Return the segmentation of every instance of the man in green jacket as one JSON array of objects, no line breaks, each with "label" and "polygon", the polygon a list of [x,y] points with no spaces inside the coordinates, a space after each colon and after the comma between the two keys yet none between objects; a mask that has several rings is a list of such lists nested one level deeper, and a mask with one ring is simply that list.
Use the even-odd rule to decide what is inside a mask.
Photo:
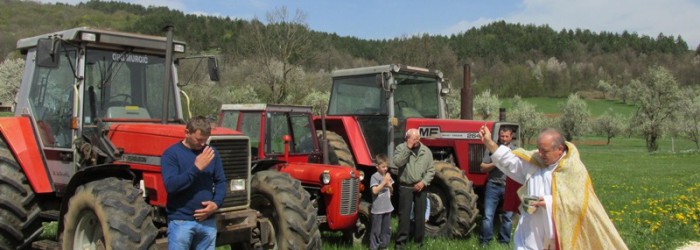
[{"label": "man in green jacket", "polygon": [[[394,151],[393,164],[399,168],[399,217],[398,234],[396,240],[396,249],[402,249],[406,248],[406,243],[409,239],[411,209],[413,206],[415,215],[421,215],[425,214],[426,204],[426,194],[425,190],[432,180],[435,173],[432,154],[428,147],[420,143],[420,135],[418,129],[408,129],[405,135],[405,142],[397,146]],[[413,221],[415,230],[413,237],[414,241],[420,249],[423,245],[423,240],[425,232],[425,220],[417,219]]]}]

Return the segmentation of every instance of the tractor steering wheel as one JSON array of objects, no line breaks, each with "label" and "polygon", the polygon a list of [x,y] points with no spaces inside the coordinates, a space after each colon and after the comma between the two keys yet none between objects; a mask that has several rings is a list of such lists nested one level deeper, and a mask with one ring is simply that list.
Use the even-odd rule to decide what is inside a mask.
[{"label": "tractor steering wheel", "polygon": [[[106,107],[121,106],[126,106],[130,104],[131,104],[131,96],[128,94],[118,94],[109,98]],[[114,100],[121,97],[124,100]]]},{"label": "tractor steering wheel", "polygon": [[398,101],[397,102],[396,100],[395,105],[397,108],[398,109],[404,108],[409,106],[407,102],[402,100]]}]

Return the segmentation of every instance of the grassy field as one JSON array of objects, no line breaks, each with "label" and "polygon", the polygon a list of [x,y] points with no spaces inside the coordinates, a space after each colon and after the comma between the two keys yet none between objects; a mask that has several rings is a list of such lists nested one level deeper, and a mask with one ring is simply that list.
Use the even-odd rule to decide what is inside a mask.
[{"label": "grassy field", "polygon": [[[613,100],[591,99],[584,99],[592,116],[595,117],[602,115],[604,113],[610,108],[616,113],[622,114],[628,117],[637,109],[634,105],[624,104],[618,101]],[[555,98],[535,97],[533,98],[524,98],[522,99],[536,106],[537,111],[547,114],[551,114],[560,113],[559,109],[560,105],[566,103],[567,98]],[[502,102],[503,106],[507,109],[507,111],[512,109],[512,99],[503,99]]]},{"label": "grassy field", "polygon": [[[700,164],[700,156],[697,152],[694,145],[685,140],[676,141],[676,153],[670,152],[671,140],[661,140],[660,152],[652,154],[647,153],[643,140],[635,138],[613,139],[611,145],[600,145],[605,138],[587,137],[574,142],[578,147],[592,179],[597,194],[627,245],[631,249],[676,249],[688,241],[700,241]],[[487,248],[480,248],[476,236],[481,229],[477,228],[470,238],[462,239],[446,239],[432,238],[426,239],[427,249],[512,249],[512,246],[501,246],[493,243]],[[341,244],[336,241],[334,235],[328,234],[324,238],[324,249],[365,249],[361,247],[353,247]]]}]

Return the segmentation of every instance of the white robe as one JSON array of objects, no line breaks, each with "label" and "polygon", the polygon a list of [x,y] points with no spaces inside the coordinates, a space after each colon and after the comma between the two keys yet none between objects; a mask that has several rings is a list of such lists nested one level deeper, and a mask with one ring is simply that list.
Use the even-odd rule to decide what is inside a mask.
[{"label": "white robe", "polygon": [[492,155],[492,160],[503,173],[515,181],[523,185],[527,189],[525,195],[532,196],[543,197],[547,207],[538,207],[534,213],[530,214],[520,208],[521,217],[518,222],[514,237],[514,243],[515,249],[555,249],[552,209],[552,174],[561,159],[545,168],[541,168],[523,160],[512,153],[508,147],[500,146]]}]

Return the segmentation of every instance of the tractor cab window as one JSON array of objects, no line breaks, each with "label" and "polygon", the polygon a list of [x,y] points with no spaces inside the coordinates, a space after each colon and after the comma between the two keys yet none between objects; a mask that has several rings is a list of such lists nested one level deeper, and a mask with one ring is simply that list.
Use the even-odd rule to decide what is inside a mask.
[{"label": "tractor cab window", "polygon": [[228,128],[235,129],[233,130],[238,130],[237,128],[238,124],[238,120],[240,112],[238,111],[223,111],[221,117],[221,126]]},{"label": "tractor cab window", "polygon": [[346,115],[350,114],[359,115],[387,115],[386,100],[382,87],[376,83],[376,79],[374,75],[368,75],[359,77],[334,79],[328,114],[331,115]]},{"label": "tractor cab window", "polygon": [[298,153],[310,153],[314,151],[314,144],[315,140],[312,133],[316,132],[311,130],[311,118],[310,114],[296,114],[292,113],[290,116],[292,124],[293,130],[293,152]]},{"label": "tractor cab window", "polygon": [[74,72],[76,65],[77,48],[65,44],[61,50],[59,63],[57,68],[49,68],[37,67],[33,76],[28,101],[39,132],[42,144],[46,147],[67,148],[71,147],[72,139],[71,118],[73,115],[75,77]]},{"label": "tractor cab window", "polygon": [[[260,136],[260,131],[262,120],[262,116],[261,112],[240,112],[241,122],[239,131],[246,135],[250,137],[251,154],[253,157],[257,157],[259,148]],[[222,126],[229,128],[236,129],[236,123],[238,119],[239,113],[237,110],[232,112],[225,112],[224,115]],[[232,117],[235,116],[235,119]]]},{"label": "tractor cab window", "polygon": [[309,114],[267,113],[267,120],[266,129],[267,127],[266,144],[267,151],[271,154],[279,154],[284,153],[284,141],[283,137],[288,134],[291,138],[290,145],[290,153],[309,153],[314,151],[313,137],[310,124],[311,120]]},{"label": "tractor cab window", "polygon": [[396,116],[400,121],[409,118],[419,118],[423,117],[428,118],[437,118],[439,114],[439,85],[435,78],[418,77],[403,75],[397,75],[396,78],[398,85],[394,93],[394,105]]},{"label": "tractor cab window", "polygon": [[[128,50],[122,51],[112,51],[91,49],[86,51],[85,82],[84,124],[94,124],[100,118],[148,119],[158,119],[162,117],[162,110],[165,91],[163,85],[165,73],[165,61],[163,56],[159,55],[136,53]],[[171,89],[169,100],[169,114],[168,119],[176,119],[174,90]]]}]

